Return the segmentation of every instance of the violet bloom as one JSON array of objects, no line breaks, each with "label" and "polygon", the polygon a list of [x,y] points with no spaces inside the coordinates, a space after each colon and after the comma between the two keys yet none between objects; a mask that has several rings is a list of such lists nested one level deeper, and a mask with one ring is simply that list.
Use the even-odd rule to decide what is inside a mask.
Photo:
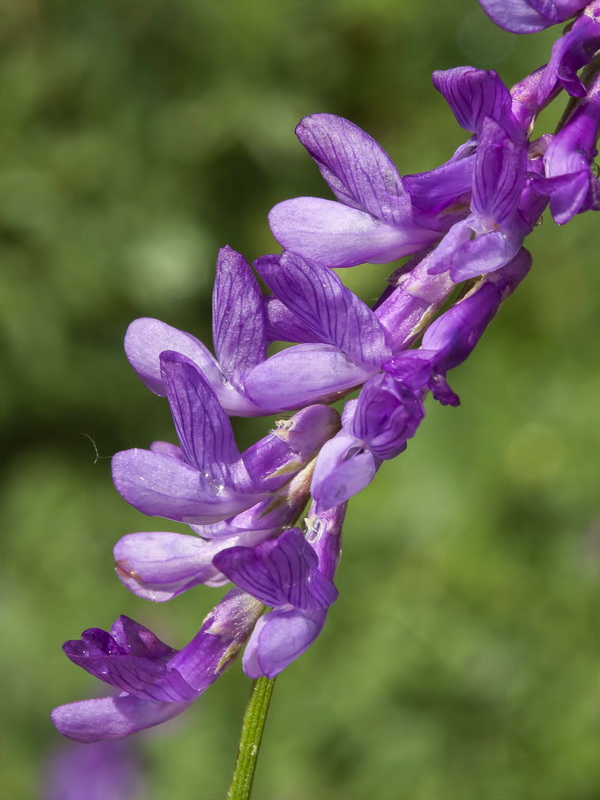
[{"label": "violet bloom", "polygon": [[223,550],[237,546],[250,547],[277,536],[299,516],[309,499],[310,480],[313,469],[312,463],[295,476],[286,487],[275,495],[227,521],[207,526],[192,526],[197,536],[165,532],[145,532],[128,534],[119,540],[114,549],[117,574],[124,585],[137,596],[157,602],[164,602],[199,584],[215,587],[227,583],[228,579],[213,563],[214,557]]},{"label": "violet bloom", "polygon": [[578,103],[574,111],[560,132],[554,136],[544,156],[544,161],[547,179],[542,181],[542,190],[550,194],[550,210],[556,223],[565,224],[575,215],[584,211],[600,209],[600,183],[594,172],[594,159],[597,154],[596,144],[600,127],[600,78],[597,74],[589,88],[588,96]]},{"label": "violet bloom", "polygon": [[583,12],[574,22],[570,30],[554,43],[551,58],[543,73],[538,89],[538,101],[542,102],[552,94],[557,86],[564,88],[572,97],[584,97],[586,93],[586,88],[576,72],[590,62],[600,47],[600,0],[596,0],[587,6]]},{"label": "violet bloom", "polygon": [[[166,351],[160,357],[162,377],[182,449],[160,443],[149,450],[136,449],[119,452],[113,457],[113,480],[117,489],[127,502],[149,516],[162,516],[178,521],[201,525],[223,520],[253,506],[284,485],[306,462],[282,437],[270,436],[249,450],[242,456],[236,446],[231,425],[212,388],[193,362],[181,354]],[[308,434],[302,445],[311,454],[330,434],[336,418],[336,413],[324,406],[305,410]]]},{"label": "violet bloom", "polygon": [[246,647],[242,662],[245,673],[252,678],[264,676],[273,678],[306,650],[318,636],[324,626],[329,606],[336,600],[337,592],[332,582],[341,551],[341,531],[346,508],[345,503],[325,514],[315,515],[313,506],[307,519],[308,532],[306,540],[298,529],[288,531],[275,542],[266,543],[258,548],[236,548],[221,553],[215,560],[220,568],[237,583],[274,608],[259,619]]},{"label": "violet bloom", "polygon": [[260,416],[264,412],[248,398],[244,390],[244,378],[248,371],[266,358],[267,345],[263,301],[259,286],[248,264],[240,254],[228,247],[219,250],[213,294],[213,337],[216,359],[203,343],[193,336],[155,319],[144,318],[136,320],[129,326],[125,339],[125,350],[130,363],[146,386],[159,395],[167,394],[161,371],[160,354],[165,351],[179,352],[194,362],[213,389],[227,414],[238,416]]},{"label": "violet bloom", "polygon": [[316,114],[303,118],[296,130],[296,134],[311,156],[339,202],[311,197],[304,197],[287,200],[275,206],[269,214],[269,222],[274,236],[284,248],[329,267],[348,267],[365,262],[384,263],[421,250],[439,239],[439,229],[423,227],[414,217],[410,197],[396,168],[387,154],[370,136],[348,120],[331,114]]},{"label": "violet bloom", "polygon": [[404,351],[383,365],[385,372],[367,382],[358,398],[347,403],[342,419],[342,431],[324,445],[317,459],[311,487],[317,511],[324,511],[358,493],[371,481],[384,460],[394,458],[405,449],[407,440],[413,436],[424,416],[423,398],[430,391],[439,402],[446,405],[459,405],[459,399],[446,382],[446,372],[464,361],[472,351],[503,302],[526,275],[531,265],[531,256],[523,248],[508,265],[486,276],[461,300],[441,316],[425,331],[420,349]]},{"label": "violet bloom", "polygon": [[537,32],[551,26],[565,21],[585,7],[587,3],[580,0],[479,0],[484,10],[495,24],[507,31],[520,34]]},{"label": "violet bloom", "polygon": [[120,738],[161,723],[181,713],[229,667],[252,630],[263,608],[259,602],[240,590],[233,588],[208,615],[194,639],[179,652],[159,641],[149,630],[126,617],[120,617],[108,633],[99,629],[89,629],[82,634],[82,640],[64,643],[65,653],[72,661],[103,681],[121,690],[121,695],[76,702],[58,707],[52,713],[52,721],[61,734],[78,741],[89,742]]},{"label": "violet bloom", "polygon": [[258,404],[273,411],[298,407],[320,399],[335,399],[336,395],[359,385],[380,371],[381,364],[400,348],[408,346],[427,317],[443,303],[451,290],[451,282],[444,276],[430,276],[424,267],[417,266],[374,312],[342,283],[334,271],[288,251],[279,256],[265,256],[256,262],[257,271],[273,292],[279,304],[271,326],[274,335],[278,335],[277,326],[282,327],[282,337],[293,338],[297,328],[297,340],[305,342],[277,353],[253,369],[246,377],[246,389],[250,397]]}]

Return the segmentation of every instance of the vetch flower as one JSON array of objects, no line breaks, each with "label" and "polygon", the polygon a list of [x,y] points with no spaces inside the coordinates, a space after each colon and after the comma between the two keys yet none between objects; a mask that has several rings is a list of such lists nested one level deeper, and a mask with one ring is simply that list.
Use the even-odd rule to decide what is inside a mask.
[{"label": "vetch flower", "polygon": [[296,130],[296,134],[315,162],[339,202],[309,196],[284,201],[273,208],[268,217],[273,234],[282,247],[329,267],[347,267],[365,262],[384,263],[421,250],[439,239],[439,231],[422,226],[414,217],[410,197],[395,166],[387,154],[370,136],[348,120],[331,114],[316,114],[303,118]]},{"label": "vetch flower", "polygon": [[181,713],[227,669],[246,640],[263,608],[260,602],[234,587],[208,615],[194,639],[178,652],[160,641],[146,628],[125,617],[120,617],[108,633],[99,629],[85,630],[80,641],[67,642],[64,647],[66,655],[75,663],[105,682],[123,691],[120,695],[76,702],[58,707],[52,712],[52,722],[63,735],[81,742],[91,742],[122,737],[165,721]]},{"label": "vetch flower", "polygon": [[149,516],[162,516],[178,521],[201,525],[227,519],[256,504],[287,483],[305,464],[306,453],[298,452],[298,447],[311,454],[330,434],[337,422],[336,412],[322,406],[306,409],[303,417],[298,418],[297,427],[306,434],[295,433],[289,444],[293,431],[284,431],[283,436],[271,435],[241,455],[235,442],[231,425],[212,388],[193,362],[181,354],[166,351],[160,355],[162,377],[182,449],[159,445],[150,450],[134,449],[117,453],[113,459],[113,479],[116,487],[125,500]]},{"label": "vetch flower", "polygon": [[230,247],[224,247],[219,251],[213,295],[213,337],[216,359],[203,343],[193,336],[155,319],[143,318],[136,320],[129,326],[125,339],[125,350],[130,363],[146,386],[159,395],[167,394],[161,371],[160,354],[165,351],[178,352],[186,356],[198,367],[212,387],[227,414],[235,416],[255,416],[264,414],[263,410],[251,402],[244,390],[244,378],[248,371],[266,358],[267,346],[263,300],[257,281],[245,259]]},{"label": "vetch flower", "polygon": [[479,0],[484,10],[495,24],[507,31],[520,34],[537,32],[551,26],[565,21],[573,16],[588,4],[584,0]]}]

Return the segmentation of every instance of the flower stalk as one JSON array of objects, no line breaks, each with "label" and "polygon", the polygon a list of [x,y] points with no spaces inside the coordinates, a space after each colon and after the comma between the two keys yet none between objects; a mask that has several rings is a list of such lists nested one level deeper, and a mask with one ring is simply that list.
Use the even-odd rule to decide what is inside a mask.
[{"label": "flower stalk", "polygon": [[237,758],[231,784],[227,794],[227,800],[249,800],[251,793],[258,756],[275,681],[276,680],[263,677],[253,681],[250,698],[244,716]]}]

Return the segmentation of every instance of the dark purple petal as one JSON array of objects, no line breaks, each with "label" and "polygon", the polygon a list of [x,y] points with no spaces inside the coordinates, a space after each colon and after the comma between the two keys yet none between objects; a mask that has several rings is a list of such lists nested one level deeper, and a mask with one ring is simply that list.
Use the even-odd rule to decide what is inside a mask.
[{"label": "dark purple petal", "polygon": [[118,645],[131,655],[156,659],[163,661],[169,660],[177,651],[162,642],[151,630],[122,614],[111,627],[110,635]]},{"label": "dark purple petal", "polygon": [[338,393],[359,385],[377,371],[376,367],[356,364],[351,361],[335,347],[328,345],[313,345],[301,344],[287,349],[272,356],[249,373],[246,379],[246,389],[250,398],[268,412],[274,413],[280,411],[298,408],[327,399],[331,400]]},{"label": "dark purple petal", "polygon": [[576,19],[570,30],[555,42],[552,49],[552,56],[543,74],[538,89],[538,102],[543,103],[551,96],[558,84],[572,96],[583,98],[586,94],[586,88],[576,72],[591,61],[600,46],[600,4],[597,0],[587,7],[581,16]]},{"label": "dark purple petal", "polygon": [[161,354],[161,369],[164,383],[181,446],[188,463],[198,469],[208,483],[227,488],[247,488],[250,483],[234,438],[230,421],[219,403],[214,391],[201,373],[191,361],[180,354],[167,351]]},{"label": "dark purple petal", "polygon": [[244,671],[248,677],[255,679],[264,676],[272,679],[304,652],[318,636],[322,629],[326,619],[327,611],[323,610],[309,612],[296,609],[291,610],[274,610],[264,615],[258,622],[245,650],[242,663]]},{"label": "dark purple petal", "polygon": [[113,458],[113,480],[116,488],[126,501],[148,516],[161,516],[190,524],[207,524],[220,521],[241,512],[263,499],[264,494],[238,492],[208,481],[199,471],[172,457],[139,449],[118,452]]},{"label": "dark purple petal", "polygon": [[344,118],[329,114],[320,113],[305,117],[296,128],[296,135],[317,164],[322,175],[338,199],[345,205],[365,211],[393,226],[401,227],[411,214],[410,199],[403,186],[401,177],[390,158],[375,140],[353,123]]},{"label": "dark purple petal", "polygon": [[423,226],[444,232],[455,222],[468,213],[470,200],[473,169],[476,155],[471,154],[461,158],[453,159],[430,171],[405,176],[404,181],[412,201],[414,217]]},{"label": "dark purple petal", "polygon": [[323,343],[312,327],[304,323],[294,314],[278,299],[274,297],[264,297],[265,308],[267,339],[272,342],[279,341],[297,343]]},{"label": "dark purple petal", "polygon": [[141,730],[155,726],[180,714],[189,706],[191,702],[154,702],[127,694],[116,697],[106,697],[76,702],[60,706],[52,711],[51,720],[60,733],[69,738],[81,742],[90,743],[104,740],[121,738]]},{"label": "dark purple petal", "polygon": [[368,485],[383,462],[374,456],[362,441],[343,430],[323,446],[317,460],[311,486],[311,490],[317,513],[323,513],[349,499]]},{"label": "dark purple petal", "polygon": [[216,355],[223,371],[230,381],[238,388],[243,387],[243,377],[248,371],[266,358],[267,347],[263,301],[258,283],[245,259],[238,253],[229,247],[225,247],[220,250],[217,262],[216,275],[213,293],[213,338]]},{"label": "dark purple petal", "polygon": [[283,486],[317,454],[321,446],[339,430],[340,424],[338,413],[332,408],[322,405],[313,405],[300,411],[289,419],[277,421],[275,430],[244,452],[243,459],[251,479],[253,487],[256,491],[277,491]]},{"label": "dark purple petal", "polygon": [[282,247],[328,267],[348,267],[367,262],[376,263],[386,263],[421,250],[438,239],[440,233],[422,228],[413,220],[401,227],[395,227],[383,222],[367,213],[334,201],[310,197],[300,197],[279,203],[269,212],[269,222],[273,235]]},{"label": "dark purple petal", "polygon": [[[118,643],[113,636],[99,629],[90,629],[83,632],[81,640],[68,641],[63,646],[63,650],[69,659],[101,680],[137,697],[162,702],[175,702],[188,701],[194,698],[196,693],[186,682],[176,670],[170,667],[164,655],[159,657],[152,655],[150,650],[146,656],[143,646],[138,643],[136,647],[129,648]],[[176,652],[171,650],[169,658]]]},{"label": "dark purple petal", "polygon": [[125,351],[128,359],[140,378],[149,389],[163,397],[166,393],[162,378],[160,364],[160,354],[164,351],[174,351],[186,356],[198,366],[212,386],[218,386],[223,380],[222,371],[215,359],[203,343],[190,334],[172,327],[156,319],[148,318],[140,318],[130,324],[125,337]]},{"label": "dark purple petal", "polygon": [[317,568],[318,561],[316,553],[298,529],[292,529],[285,532],[275,541],[267,541],[255,547],[235,547],[222,551],[214,557],[214,565],[238,586],[267,605],[277,607],[290,605],[306,610],[315,610],[328,607],[337,598],[337,591],[329,579],[320,573]]},{"label": "dark purple petal", "polygon": [[507,31],[520,34],[540,31],[550,26],[567,20],[586,5],[586,0],[479,0],[484,10],[497,25]]},{"label": "dark purple petal", "polygon": [[524,134],[517,124],[512,112],[512,99],[508,90],[496,72],[492,70],[485,71],[469,67],[458,67],[443,71],[434,71],[433,76],[434,87],[442,93],[454,114],[460,126],[470,132],[480,134],[486,117],[501,123],[516,139],[524,139]]},{"label": "dark purple petal", "polygon": [[369,449],[375,457],[383,460],[394,458],[405,449],[407,440],[414,435],[425,413],[420,395],[396,380],[391,375],[383,373],[369,380],[362,388],[351,424],[348,429],[349,433],[367,444]]},{"label": "dark purple petal", "polygon": [[344,286],[335,272],[315,262],[309,261],[295,254],[286,252],[280,257],[267,256],[257,260],[255,267],[274,294],[306,325],[312,327],[323,342],[333,345],[357,363],[379,365],[389,354],[384,331],[372,310],[350,290]]}]

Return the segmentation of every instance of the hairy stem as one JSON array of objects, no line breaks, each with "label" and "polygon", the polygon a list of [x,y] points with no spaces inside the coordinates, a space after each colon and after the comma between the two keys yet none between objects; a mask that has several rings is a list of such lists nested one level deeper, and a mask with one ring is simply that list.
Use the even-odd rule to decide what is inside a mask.
[{"label": "hairy stem", "polygon": [[250,796],[260,747],[275,680],[262,677],[253,682],[250,698],[245,712],[237,758],[232,780],[227,796],[227,800],[248,800]]}]

